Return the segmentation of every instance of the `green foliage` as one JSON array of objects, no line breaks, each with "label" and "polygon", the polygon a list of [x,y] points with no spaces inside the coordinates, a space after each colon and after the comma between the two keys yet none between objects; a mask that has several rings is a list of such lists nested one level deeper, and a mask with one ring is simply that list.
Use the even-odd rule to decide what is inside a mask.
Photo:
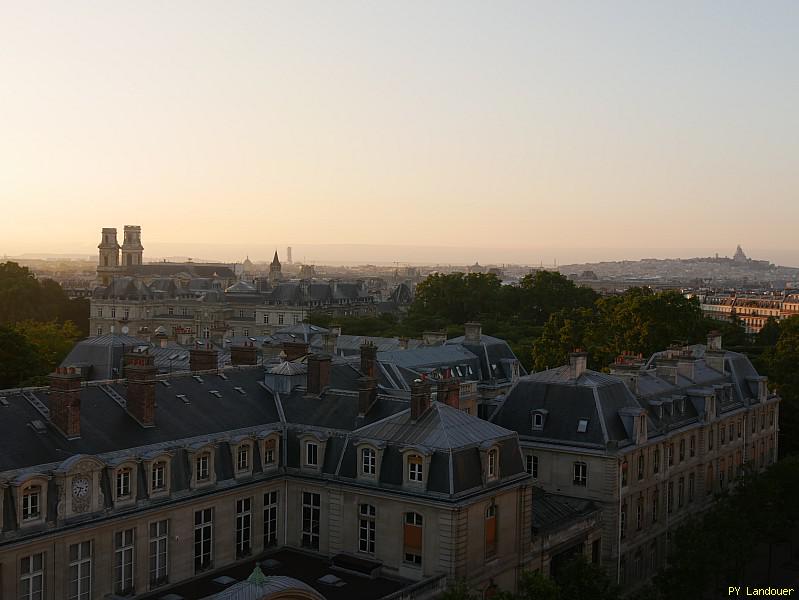
[{"label": "green foliage", "polygon": [[[762,360],[768,366],[766,370],[771,381],[782,400],[780,404],[780,448],[782,455],[799,454],[799,395],[799,316],[793,316],[780,323],[778,327],[779,333],[776,344],[764,353]],[[773,335],[773,332],[767,332],[767,336]]]},{"label": "green foliage", "polygon": [[543,575],[539,572],[532,572],[526,571],[521,574],[518,586],[518,592],[513,596],[514,600],[561,600],[562,596],[561,590],[555,581]]},{"label": "green foliage", "polygon": [[438,596],[438,600],[479,600],[480,595],[473,590],[472,589],[465,580],[459,579],[452,583],[445,592]]},{"label": "green foliage", "polygon": [[22,382],[40,374],[38,357],[33,347],[22,334],[12,328],[0,325],[0,389],[16,387]]},{"label": "green foliage", "polygon": [[37,358],[36,371],[42,374],[50,373],[57,367],[66,356],[79,338],[80,334],[75,325],[70,321],[59,323],[55,321],[45,322],[27,320],[17,324],[14,329],[23,336],[34,352]]},{"label": "green foliage", "polygon": [[583,556],[578,556],[565,565],[563,569],[558,575],[558,581],[560,588],[560,597],[565,599],[594,600],[616,600],[619,596],[619,591],[611,582],[604,570],[597,565],[587,562]]}]

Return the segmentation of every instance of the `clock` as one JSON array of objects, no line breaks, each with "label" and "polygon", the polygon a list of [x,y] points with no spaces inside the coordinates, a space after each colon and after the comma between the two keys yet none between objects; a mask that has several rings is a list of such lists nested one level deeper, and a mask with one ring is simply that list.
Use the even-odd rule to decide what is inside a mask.
[{"label": "clock", "polygon": [[82,498],[86,497],[89,491],[90,484],[88,479],[84,478],[78,478],[73,480],[72,485],[72,493],[74,497],[78,498]]}]

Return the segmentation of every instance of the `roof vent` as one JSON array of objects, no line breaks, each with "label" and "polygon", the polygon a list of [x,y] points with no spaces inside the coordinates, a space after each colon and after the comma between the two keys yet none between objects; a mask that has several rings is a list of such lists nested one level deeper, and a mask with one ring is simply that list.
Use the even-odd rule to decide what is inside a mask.
[{"label": "roof vent", "polygon": [[190,404],[190,402],[186,395],[182,394],[177,394],[176,397],[182,401],[183,401],[184,404]]},{"label": "roof vent", "polygon": [[218,376],[223,380],[227,381],[228,379],[228,377],[223,373],[219,373],[219,375]]},{"label": "roof vent", "polygon": [[8,400],[4,397],[0,397],[0,406],[4,407],[8,407],[9,405],[9,404]]},{"label": "roof vent", "polygon": [[242,395],[245,395],[246,393],[244,389],[241,387],[237,386],[233,388],[235,391]]},{"label": "roof vent", "polygon": [[44,434],[47,432],[47,428],[44,422],[38,419],[35,419],[29,423],[30,427],[38,434]]},{"label": "roof vent", "polygon": [[210,390],[209,393],[217,398],[221,398],[222,396],[220,392],[216,390]]},{"label": "roof vent", "polygon": [[195,375],[191,377],[197,381],[197,382],[202,384],[203,383],[203,379],[198,375]]},{"label": "roof vent", "polygon": [[170,382],[166,380],[161,380],[162,385],[167,388],[171,386]]}]

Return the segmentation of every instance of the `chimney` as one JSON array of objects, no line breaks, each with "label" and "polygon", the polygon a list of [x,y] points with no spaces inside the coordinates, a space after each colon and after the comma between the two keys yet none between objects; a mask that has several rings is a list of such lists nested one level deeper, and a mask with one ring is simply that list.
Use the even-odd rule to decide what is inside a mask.
[{"label": "chimney", "polygon": [[376,399],[377,395],[377,380],[369,376],[358,378],[358,412],[359,416],[365,416],[369,411]]},{"label": "chimney", "polygon": [[147,353],[127,353],[125,371],[127,379],[127,412],[144,427],[151,427],[155,425],[155,390],[157,370],[154,361],[154,356]]},{"label": "chimney", "polygon": [[716,330],[713,330],[707,334],[707,350],[714,351],[722,351],[722,333]]},{"label": "chimney", "polygon": [[366,377],[375,379],[377,376],[377,361],[376,356],[377,352],[377,348],[375,344],[370,342],[360,345],[360,369],[362,374]]},{"label": "chimney", "polygon": [[80,407],[81,375],[73,368],[58,367],[55,372],[49,376],[50,384],[49,406],[51,423],[56,427],[69,439],[80,438]]},{"label": "chimney", "polygon": [[190,349],[189,354],[190,371],[194,372],[199,371],[218,370],[218,358],[217,351],[210,343],[204,344],[198,341],[193,348]]},{"label": "chimney", "polygon": [[234,345],[230,347],[232,365],[237,366],[248,366],[257,365],[257,349],[252,341],[246,341],[242,344]]},{"label": "chimney", "polygon": [[481,324],[477,322],[468,322],[464,324],[465,332],[465,343],[480,343],[482,331],[481,330]]},{"label": "chimney", "polygon": [[430,406],[431,402],[431,386],[427,380],[416,379],[411,386],[410,411],[411,420],[416,421],[423,416]]},{"label": "chimney", "polygon": [[569,354],[570,372],[570,376],[573,380],[578,378],[587,370],[587,359],[588,355],[586,352],[578,351]]},{"label": "chimney", "polygon": [[682,357],[678,359],[677,366],[677,374],[682,377],[689,379],[693,382],[695,378],[695,359],[692,357]]},{"label": "chimney", "polygon": [[303,342],[284,342],[282,346],[286,361],[292,361],[307,355],[309,348],[307,343]]},{"label": "chimney", "polygon": [[658,377],[667,381],[676,386],[676,380],[678,368],[677,367],[677,359],[664,357],[657,357],[656,366],[656,372]]},{"label": "chimney", "polygon": [[319,396],[325,388],[329,386],[330,382],[331,361],[331,357],[317,354],[313,354],[308,357],[307,368],[307,390],[308,394]]},{"label": "chimney", "polygon": [[460,407],[460,380],[456,378],[448,378],[440,381],[437,399],[441,402],[446,404],[454,408],[459,409]]},{"label": "chimney", "polygon": [[331,355],[331,356],[335,355],[337,344],[338,334],[331,330],[323,335],[323,342],[324,352]]},{"label": "chimney", "polygon": [[398,340],[400,349],[404,350],[408,350],[409,339],[406,337],[399,337]]}]

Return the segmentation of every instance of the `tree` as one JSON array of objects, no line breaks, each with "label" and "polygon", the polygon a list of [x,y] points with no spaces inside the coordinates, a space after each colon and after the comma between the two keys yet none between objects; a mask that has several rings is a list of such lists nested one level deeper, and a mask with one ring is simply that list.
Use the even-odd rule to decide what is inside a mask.
[{"label": "tree", "polygon": [[478,600],[479,596],[468,584],[466,580],[458,579],[449,585],[449,587],[437,598],[440,600]]},{"label": "tree", "polygon": [[543,575],[539,572],[524,571],[521,575],[518,586],[518,593],[514,596],[515,600],[561,600],[562,596],[560,588],[555,581]]},{"label": "tree", "polygon": [[560,589],[560,598],[572,600],[618,600],[620,591],[611,582],[604,570],[597,565],[589,562],[581,555],[568,562],[558,574],[557,579]]},{"label": "tree", "polygon": [[23,335],[11,328],[0,325],[0,389],[17,387],[19,383],[39,374],[39,359],[35,351]]},{"label": "tree", "polygon": [[14,329],[23,336],[36,355],[36,372],[40,375],[46,375],[54,370],[68,354],[80,336],[79,331],[71,321],[60,323],[55,321],[43,322],[27,320],[17,324]]},{"label": "tree", "polygon": [[780,448],[782,455],[799,453],[799,405],[799,316],[793,316],[779,323],[779,336],[775,346],[766,352],[763,359],[767,365],[770,378],[782,400],[780,404]]}]

